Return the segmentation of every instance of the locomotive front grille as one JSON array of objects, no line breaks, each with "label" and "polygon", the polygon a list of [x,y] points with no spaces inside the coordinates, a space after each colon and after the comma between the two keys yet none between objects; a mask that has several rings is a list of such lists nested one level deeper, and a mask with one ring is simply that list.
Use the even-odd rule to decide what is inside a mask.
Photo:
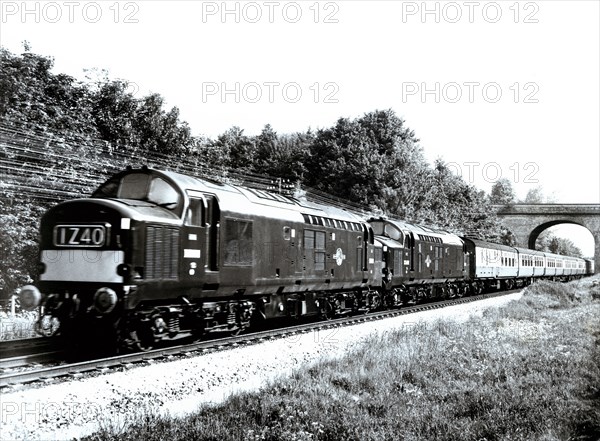
[{"label": "locomotive front grille", "polygon": [[146,232],[145,277],[149,279],[176,279],[178,274],[179,240],[179,230],[175,228],[171,228],[154,226],[147,226]]}]

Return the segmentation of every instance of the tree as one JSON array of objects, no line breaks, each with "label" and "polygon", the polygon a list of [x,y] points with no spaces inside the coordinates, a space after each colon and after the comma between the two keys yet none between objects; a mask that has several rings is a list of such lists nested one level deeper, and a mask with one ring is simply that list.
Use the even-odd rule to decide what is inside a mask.
[{"label": "tree", "polygon": [[278,135],[268,123],[263,129],[260,135],[256,136],[253,141],[255,146],[255,158],[253,166],[253,172],[290,180],[295,181],[302,179],[305,169],[303,164],[304,152],[308,147],[313,134],[309,131],[305,134],[299,133],[288,135]]},{"label": "tree", "polygon": [[528,190],[528,191],[524,200],[523,199],[523,203],[534,204],[547,203],[551,203],[555,202],[554,197],[545,195],[542,186],[538,186]]},{"label": "tree", "polygon": [[496,181],[492,187],[490,195],[490,203],[498,205],[509,205],[515,203],[516,197],[512,184],[509,179],[505,178],[501,178],[497,181]]},{"label": "tree", "polygon": [[134,118],[132,122],[133,126],[135,143],[142,149],[151,153],[157,153],[165,155],[169,155],[178,153],[187,148],[192,142],[190,130],[187,123],[179,123],[179,111],[177,107],[173,107],[168,113],[163,110],[164,98],[158,94],[151,94],[141,99],[138,103]]},{"label": "tree", "polygon": [[224,167],[234,169],[237,171],[246,172],[253,170],[255,147],[253,140],[243,134],[244,130],[236,125],[222,134],[214,141],[210,143],[209,148],[215,150],[214,154],[224,158],[224,163],[214,165]]},{"label": "tree", "polygon": [[0,47],[0,116],[7,122],[33,129],[48,130],[66,137],[73,135],[82,135],[88,137],[98,137],[92,112],[90,91],[87,86],[64,74],[53,74],[51,70],[54,63],[54,59],[27,52],[18,57]]},{"label": "tree", "polygon": [[418,221],[443,228],[459,234],[464,234],[482,239],[489,239],[499,241],[502,234],[499,222],[484,192],[477,189],[473,186],[468,184],[459,176],[455,175],[443,160],[437,159],[434,164],[434,169],[430,174],[430,178],[426,187],[420,189],[424,202],[420,210],[416,213]]},{"label": "tree", "polygon": [[127,82],[119,80],[111,81],[107,79],[99,84],[94,94],[93,103],[95,122],[101,138],[116,145],[131,146],[135,141],[133,122],[135,120],[138,104],[136,100],[132,94],[127,92],[129,85]]},{"label": "tree", "polygon": [[13,294],[16,288],[32,282],[37,270],[36,266],[38,250],[37,241],[37,232],[38,220],[43,210],[34,204],[21,204],[17,207],[13,207],[0,199],[0,221],[3,227],[0,231],[0,298],[7,298]]},{"label": "tree", "polygon": [[556,254],[573,256],[578,257],[582,257],[583,253],[569,238],[557,237],[551,229],[546,229],[537,237],[535,245],[535,249],[541,251],[548,252]]},{"label": "tree", "polygon": [[414,196],[411,191],[412,183],[420,178],[420,172],[428,168],[414,133],[404,125],[404,121],[396,116],[392,110],[371,112],[358,119],[340,118],[332,128],[318,130],[307,152],[304,163],[306,168],[306,184],[310,186],[367,207],[376,207],[388,212],[398,212],[407,208]]}]

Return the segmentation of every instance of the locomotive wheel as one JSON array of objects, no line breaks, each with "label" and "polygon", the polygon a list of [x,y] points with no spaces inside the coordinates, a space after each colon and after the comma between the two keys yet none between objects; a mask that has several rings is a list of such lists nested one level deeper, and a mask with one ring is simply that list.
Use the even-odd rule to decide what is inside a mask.
[{"label": "locomotive wheel", "polygon": [[143,330],[136,330],[130,331],[130,337],[133,343],[135,349],[145,352],[149,351],[154,349],[155,341],[152,331],[149,329],[145,331]]},{"label": "locomotive wheel", "polygon": [[456,298],[462,298],[465,294],[465,289],[462,285],[458,285],[455,290],[456,294]]},{"label": "locomotive wheel", "polygon": [[331,303],[327,300],[324,301],[324,306],[321,310],[321,315],[323,319],[328,320],[332,320],[335,316],[335,309]]}]

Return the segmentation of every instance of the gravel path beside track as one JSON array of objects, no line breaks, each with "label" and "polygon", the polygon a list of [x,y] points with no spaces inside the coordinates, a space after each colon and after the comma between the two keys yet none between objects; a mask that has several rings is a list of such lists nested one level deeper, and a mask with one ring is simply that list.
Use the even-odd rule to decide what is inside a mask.
[{"label": "gravel path beside track", "polygon": [[276,378],[288,375],[293,369],[304,363],[313,363],[322,358],[339,357],[373,332],[394,328],[406,328],[420,322],[429,322],[441,318],[448,318],[461,322],[474,315],[478,316],[488,307],[501,305],[521,297],[521,292],[481,301],[340,328],[330,329],[292,336],[247,347],[240,347],[186,359],[160,362],[103,375],[87,377],[40,387],[3,391],[0,400],[0,440],[20,439],[57,440],[70,439],[92,433],[99,427],[121,427],[141,413],[154,412],[175,415],[183,415],[195,411],[200,403],[219,403],[235,392],[257,390]]}]

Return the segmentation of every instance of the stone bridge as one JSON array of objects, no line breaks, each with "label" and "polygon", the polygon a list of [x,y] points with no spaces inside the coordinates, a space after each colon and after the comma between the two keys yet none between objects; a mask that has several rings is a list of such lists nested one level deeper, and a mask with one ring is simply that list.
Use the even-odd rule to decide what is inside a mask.
[{"label": "stone bridge", "polygon": [[518,246],[534,249],[535,242],[541,232],[547,228],[556,225],[566,223],[581,225],[589,230],[593,236],[595,243],[595,268],[596,272],[600,271],[600,204],[515,204],[504,206],[495,206],[498,216],[503,224],[515,235]]}]

